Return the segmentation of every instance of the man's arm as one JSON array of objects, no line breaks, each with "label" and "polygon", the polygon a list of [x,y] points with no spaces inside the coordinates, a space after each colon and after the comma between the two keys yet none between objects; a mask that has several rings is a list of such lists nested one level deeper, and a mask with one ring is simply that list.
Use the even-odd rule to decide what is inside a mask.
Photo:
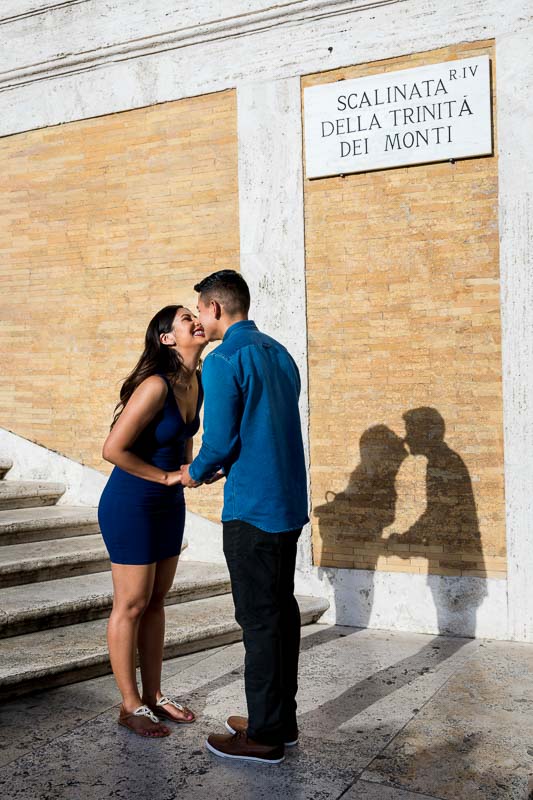
[{"label": "man's arm", "polygon": [[295,376],[295,382],[297,393],[298,398],[300,397],[301,389],[301,379],[299,370],[295,360],[289,353],[289,357],[293,367]]},{"label": "man's arm", "polygon": [[204,430],[200,452],[189,467],[189,475],[196,483],[204,481],[209,478],[222,467],[231,462],[238,445],[242,407],[242,394],[232,365],[222,356],[217,356],[216,351],[206,360],[202,374],[202,380],[204,388]]}]

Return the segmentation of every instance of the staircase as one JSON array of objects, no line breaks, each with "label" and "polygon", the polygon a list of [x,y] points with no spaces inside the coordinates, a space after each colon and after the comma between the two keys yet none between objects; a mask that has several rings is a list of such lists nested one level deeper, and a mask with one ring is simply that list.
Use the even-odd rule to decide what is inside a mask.
[{"label": "staircase", "polygon": [[[0,699],[40,689],[76,682],[110,672],[106,641],[106,623],[112,604],[112,586],[109,560],[98,527],[96,508],[56,505],[66,488],[63,484],[38,481],[19,481],[4,479],[12,464],[0,458]],[[203,562],[182,561],[167,599],[165,649],[165,659],[237,641],[241,638],[241,630],[235,622],[229,577],[225,566]],[[299,597],[303,625],[315,622],[329,606],[322,598]]]}]

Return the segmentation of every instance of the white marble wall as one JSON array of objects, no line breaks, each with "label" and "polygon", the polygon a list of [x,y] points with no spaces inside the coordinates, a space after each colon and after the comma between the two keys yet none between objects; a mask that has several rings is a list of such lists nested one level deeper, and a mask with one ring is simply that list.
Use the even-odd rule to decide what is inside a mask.
[{"label": "white marble wall", "polygon": [[[319,570],[312,567],[308,532],[304,535],[299,560],[299,590],[320,592],[331,599],[330,621],[433,632],[440,630],[533,641],[533,596],[526,590],[533,570],[533,276],[530,261],[533,154],[530,146],[533,7],[520,0],[448,0],[307,0],[270,4],[262,0],[203,0],[173,4],[165,0],[111,0],[103,6],[97,1],[3,0],[0,30],[6,46],[0,48],[0,136],[236,86],[238,90],[240,220],[242,269],[254,293],[254,314],[259,323],[289,346],[300,364],[303,381],[302,407],[304,436],[308,443],[305,291],[299,78],[303,74],[471,41],[496,38],[499,148],[507,530],[510,567],[508,581],[431,577],[345,570]],[[191,527],[205,532],[198,539],[199,552],[221,558],[217,529],[195,520]]]},{"label": "white marble wall", "polygon": [[[300,107],[300,78],[289,78],[276,81],[242,83],[238,89],[240,239],[240,264],[242,273],[249,284],[253,300],[250,313],[261,329],[281,341],[289,350],[298,364],[302,384],[300,410],[304,431],[306,457],[309,464],[307,334],[306,315],[305,260],[302,157],[302,131]],[[299,553],[299,567],[305,571],[312,561],[310,525],[301,538]]]},{"label": "white marble wall", "polygon": [[14,463],[4,480],[40,480],[63,483],[67,488],[67,492],[59,499],[59,504],[68,505],[96,506],[106,481],[105,475],[25,439],[9,431],[0,428],[0,455]]},{"label": "white marble wall", "polygon": [[509,610],[509,637],[518,640],[533,641],[533,593],[531,589],[531,577],[533,573],[533,251],[533,159],[531,143],[533,128],[533,30],[530,26],[496,39],[496,63],[498,106],[501,300],[503,347],[504,431]]},{"label": "white marble wall", "polygon": [[302,594],[313,594],[327,598],[331,606],[321,621],[363,627],[410,631],[424,633],[500,639],[509,639],[507,619],[507,581],[476,578],[423,575],[381,571],[317,569],[297,573],[296,590]]}]

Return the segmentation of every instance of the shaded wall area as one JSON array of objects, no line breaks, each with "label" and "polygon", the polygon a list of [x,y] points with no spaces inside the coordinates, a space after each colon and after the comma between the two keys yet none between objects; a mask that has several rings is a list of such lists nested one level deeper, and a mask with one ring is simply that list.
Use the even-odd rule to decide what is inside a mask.
[{"label": "shaded wall area", "polygon": [[[506,577],[503,477],[501,356],[500,344],[497,157],[491,157],[394,169],[305,182],[306,266],[308,308],[311,458],[314,563],[319,566],[480,577]],[[489,53],[494,77],[493,42],[480,42],[307,76],[302,83],[306,86]]]},{"label": "shaded wall area", "polygon": [[[10,136],[0,140],[2,183],[0,191],[0,351],[2,378],[0,393],[0,426],[96,469],[108,470],[100,455],[121,382],[139,356],[147,323],[160,306],[176,302],[194,306],[197,298],[192,288],[198,278],[217,268],[239,268],[236,92],[226,91]],[[190,508],[218,520],[222,487],[215,485],[190,498]]]}]

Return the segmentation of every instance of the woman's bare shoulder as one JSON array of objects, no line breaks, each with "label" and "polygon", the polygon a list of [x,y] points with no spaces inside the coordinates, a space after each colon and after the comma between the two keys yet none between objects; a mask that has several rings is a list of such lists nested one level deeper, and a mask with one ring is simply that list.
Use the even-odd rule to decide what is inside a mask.
[{"label": "woman's bare shoulder", "polygon": [[152,375],[143,380],[136,388],[132,396],[136,396],[140,399],[149,400],[156,402],[165,398],[168,391],[168,386],[164,378],[158,375]]}]

